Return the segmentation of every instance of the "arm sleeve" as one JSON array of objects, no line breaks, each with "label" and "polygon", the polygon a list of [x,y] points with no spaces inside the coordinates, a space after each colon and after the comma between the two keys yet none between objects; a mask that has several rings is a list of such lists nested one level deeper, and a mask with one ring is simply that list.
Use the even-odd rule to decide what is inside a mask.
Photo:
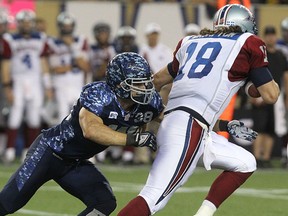
[{"label": "arm sleeve", "polygon": [[260,68],[256,68],[251,70],[249,76],[249,78],[257,88],[260,86],[273,80],[273,78],[268,68],[269,67],[262,67]]},{"label": "arm sleeve", "polygon": [[167,66],[169,72],[172,77],[175,78],[177,76],[179,68],[179,62],[177,58],[176,59],[176,55],[181,46],[182,42],[183,39],[181,39],[178,43],[174,52],[173,53],[173,58],[172,62],[170,62]]},{"label": "arm sleeve", "polygon": [[100,88],[96,88],[99,86],[90,84],[86,86],[85,86],[82,91],[80,95],[80,104],[85,108],[96,115],[99,116],[102,114],[104,106],[105,106],[105,102],[108,101],[108,95]]}]

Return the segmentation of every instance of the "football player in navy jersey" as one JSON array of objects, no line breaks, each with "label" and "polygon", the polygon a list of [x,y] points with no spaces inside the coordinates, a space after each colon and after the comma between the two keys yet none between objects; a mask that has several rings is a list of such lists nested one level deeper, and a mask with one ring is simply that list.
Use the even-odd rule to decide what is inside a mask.
[{"label": "football player in navy jersey", "polygon": [[141,131],[141,127],[159,116],[163,109],[162,101],[159,95],[155,91],[149,66],[145,59],[135,53],[125,53],[115,56],[108,64],[106,82],[95,82],[85,86],[71,112],[59,125],[43,131],[35,140],[28,152],[24,162],[10,179],[3,189],[0,194],[0,215],[12,214],[25,205],[38,189],[46,182],[52,179],[70,194],[80,199],[88,207],[78,215],[101,216],[109,215],[116,207],[116,200],[108,181],[98,169],[91,163],[87,159],[112,145],[141,147],[146,146],[156,151],[156,139],[153,133]]}]

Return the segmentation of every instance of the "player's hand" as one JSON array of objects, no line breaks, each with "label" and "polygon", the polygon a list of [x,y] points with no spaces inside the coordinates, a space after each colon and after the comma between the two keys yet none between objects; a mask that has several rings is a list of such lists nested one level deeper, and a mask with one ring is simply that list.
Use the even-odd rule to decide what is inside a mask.
[{"label": "player's hand", "polygon": [[237,120],[231,120],[227,125],[227,130],[229,133],[231,135],[236,138],[237,138],[252,142],[253,141],[255,140],[258,134],[258,133],[249,128],[244,125],[244,123]]},{"label": "player's hand", "polygon": [[143,147],[146,146],[150,148],[154,151],[158,150],[157,149],[157,147],[156,136],[152,133],[148,131],[144,132],[140,132],[138,131],[134,133],[128,133],[127,136],[126,145],[131,146],[139,147]]}]

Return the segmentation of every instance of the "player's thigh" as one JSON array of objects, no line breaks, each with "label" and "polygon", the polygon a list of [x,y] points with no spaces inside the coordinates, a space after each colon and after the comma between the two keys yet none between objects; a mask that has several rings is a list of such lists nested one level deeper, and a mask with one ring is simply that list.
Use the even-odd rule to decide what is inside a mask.
[{"label": "player's thigh", "polygon": [[147,182],[140,194],[147,202],[150,208],[151,212],[159,211],[168,201],[176,189],[185,183],[194,170],[200,157],[203,153],[202,136],[203,130],[196,121],[183,111],[175,111],[164,118],[162,122],[157,136],[157,140],[159,147],[156,157],[151,168]]},{"label": "player's thigh", "polygon": [[215,168],[232,171],[237,172],[251,172],[255,170],[256,170],[256,162],[255,158],[250,152],[239,146],[235,144],[230,142],[225,138],[211,131],[211,135],[213,143],[212,142],[213,148],[213,152],[215,156],[215,159],[212,164],[212,167]]},{"label": "player's thigh", "polygon": [[80,199],[84,203],[88,206],[94,206],[98,204],[106,201],[115,200],[114,193],[113,195],[112,189],[108,181],[104,176],[93,164],[88,161],[84,161],[76,165],[60,179],[55,179],[56,182],[66,191],[72,195]]}]

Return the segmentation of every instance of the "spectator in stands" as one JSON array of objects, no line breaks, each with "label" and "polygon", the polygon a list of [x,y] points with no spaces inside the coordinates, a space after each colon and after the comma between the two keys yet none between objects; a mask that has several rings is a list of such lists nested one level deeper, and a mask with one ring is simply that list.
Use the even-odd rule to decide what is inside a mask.
[{"label": "spectator in stands", "polygon": [[[286,59],[288,63],[288,16],[281,21],[281,32],[282,38],[277,41],[277,48],[278,48],[282,51],[286,58]],[[283,139],[282,154],[282,166],[284,167],[288,167],[288,159],[287,150],[288,150],[287,146],[288,138],[288,134],[285,135]],[[286,116],[286,126],[288,129],[288,111],[288,89],[286,89],[287,86],[288,88],[288,84],[285,84],[285,98]]]}]

